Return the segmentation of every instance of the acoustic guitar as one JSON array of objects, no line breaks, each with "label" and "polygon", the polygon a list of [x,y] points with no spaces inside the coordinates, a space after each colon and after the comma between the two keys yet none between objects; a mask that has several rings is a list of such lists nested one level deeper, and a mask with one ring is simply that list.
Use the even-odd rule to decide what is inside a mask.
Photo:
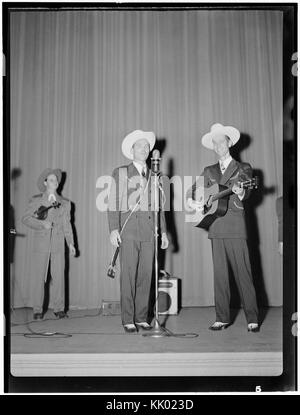
[{"label": "acoustic guitar", "polygon": [[[212,223],[219,217],[224,216],[228,209],[228,201],[230,194],[233,194],[232,189],[233,188],[218,184],[215,184],[208,188],[203,188],[197,189],[197,193],[201,195],[199,202],[203,202],[203,208],[196,212],[193,216],[193,220],[190,220],[190,222],[197,223],[194,226],[208,230]],[[258,187],[258,177],[255,177],[248,180],[236,183],[242,188],[255,189]]]}]

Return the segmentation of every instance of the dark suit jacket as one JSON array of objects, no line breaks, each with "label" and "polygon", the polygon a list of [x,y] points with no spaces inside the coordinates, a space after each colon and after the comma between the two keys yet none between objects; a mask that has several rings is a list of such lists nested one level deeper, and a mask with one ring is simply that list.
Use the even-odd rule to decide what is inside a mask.
[{"label": "dark suit jacket", "polygon": [[[141,177],[133,163],[126,166],[121,166],[126,168],[126,174],[122,181],[120,173],[120,168],[116,168],[112,174],[113,182],[110,190],[109,201],[108,215],[109,231],[111,232],[116,229],[120,231],[123,225],[130,214],[132,209],[138,200],[140,193],[140,183]],[[136,240],[141,241],[152,241],[154,237],[154,222],[153,199],[154,195],[153,182],[153,175],[148,168],[148,173],[146,178],[148,182],[148,186],[142,198],[140,207],[133,212],[122,233],[122,239]],[[161,233],[166,232],[165,216],[163,211],[160,209],[159,220]]]},{"label": "dark suit jacket", "polygon": [[[245,189],[245,195],[242,202],[236,194],[230,195],[228,203],[228,209],[225,215],[215,220],[209,229],[208,238],[247,238],[244,214],[244,208],[243,201],[249,197],[250,191],[249,189]],[[233,159],[230,163],[223,176],[218,163],[205,167],[201,175],[204,176],[204,186],[209,187],[217,183],[226,186],[230,187],[239,181],[244,181],[252,178],[252,169],[249,163],[240,163]],[[197,181],[192,188],[192,198],[197,187]]]},{"label": "dark suit jacket", "polygon": [[21,222],[33,230],[33,252],[45,253],[49,252],[49,248],[52,253],[60,252],[64,252],[64,238],[66,238],[68,245],[74,244],[72,228],[70,222],[70,210],[71,204],[68,200],[59,195],[55,195],[58,202],[62,205],[55,209],[52,208],[48,210],[47,220],[53,223],[52,235],[50,230],[45,229],[42,223],[43,221],[34,217],[34,213],[41,205],[46,206],[50,206],[46,193],[44,193],[33,196],[30,200]]}]

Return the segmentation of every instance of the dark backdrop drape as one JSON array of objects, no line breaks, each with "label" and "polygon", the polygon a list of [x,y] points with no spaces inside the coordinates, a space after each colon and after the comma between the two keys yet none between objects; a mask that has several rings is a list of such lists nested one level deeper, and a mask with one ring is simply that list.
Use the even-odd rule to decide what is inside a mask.
[{"label": "dark backdrop drape", "polygon": [[[29,231],[20,221],[30,195],[39,193],[35,183],[41,171],[47,167],[59,167],[66,172],[63,195],[74,202],[73,216],[80,255],[68,262],[70,308],[99,307],[103,299],[117,300],[119,296],[118,279],[112,281],[105,276],[112,251],[109,241],[106,213],[97,211],[96,199],[101,189],[97,188],[97,179],[112,172],[113,168],[127,162],[121,154],[121,141],[126,134],[135,129],[154,130],[163,150],[162,169],[166,174],[180,176],[199,175],[205,165],[215,162],[215,155],[201,146],[200,138],[216,122],[237,127],[243,134],[234,155],[242,161],[249,161],[260,179],[260,186],[247,204],[250,249],[255,283],[262,304],[282,305],[282,280],[281,259],[277,251],[277,220],[274,201],[282,192],[282,13],[277,11],[149,11],[100,11],[14,12],[10,13],[10,44],[11,122],[10,130],[11,168],[19,171],[18,177],[11,182],[11,203],[14,209],[16,229],[26,237],[16,237],[13,270],[15,282],[14,306],[31,305],[29,286],[31,276],[28,252],[31,242]],[[182,306],[213,306],[212,261],[210,243],[205,232],[185,223],[183,211],[168,215],[171,244],[165,259],[165,269],[182,280]],[[174,202],[180,197],[175,188]]]}]

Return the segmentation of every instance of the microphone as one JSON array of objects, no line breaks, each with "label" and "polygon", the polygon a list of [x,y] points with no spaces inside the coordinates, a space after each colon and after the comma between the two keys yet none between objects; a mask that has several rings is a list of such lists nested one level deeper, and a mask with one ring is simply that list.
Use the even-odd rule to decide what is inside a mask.
[{"label": "microphone", "polygon": [[159,171],[159,166],[161,158],[160,157],[160,153],[157,149],[153,151],[151,161],[151,169],[156,175]]}]

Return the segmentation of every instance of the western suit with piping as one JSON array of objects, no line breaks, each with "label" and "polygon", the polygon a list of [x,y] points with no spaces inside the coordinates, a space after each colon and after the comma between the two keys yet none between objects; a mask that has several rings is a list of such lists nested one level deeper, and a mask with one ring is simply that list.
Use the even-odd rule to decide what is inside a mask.
[{"label": "western suit with piping", "polygon": [[[245,219],[245,212],[243,202],[236,194],[231,194],[228,201],[228,209],[225,215],[216,219],[209,228],[208,237],[211,241],[212,245],[212,250],[214,274],[214,288],[216,315],[216,321],[230,323],[230,303],[229,266],[231,266],[239,292],[242,304],[246,317],[247,323],[257,323],[258,317],[258,312],[256,298],[249,257]],[[217,183],[225,186],[230,187],[239,181],[245,181],[252,178],[252,169],[250,164],[237,162],[233,158],[222,176],[219,163],[205,167],[202,175],[204,178],[204,186],[209,187]],[[244,201],[250,194],[250,189],[245,189]],[[192,192],[193,195],[197,186],[197,182],[193,185]]]}]

